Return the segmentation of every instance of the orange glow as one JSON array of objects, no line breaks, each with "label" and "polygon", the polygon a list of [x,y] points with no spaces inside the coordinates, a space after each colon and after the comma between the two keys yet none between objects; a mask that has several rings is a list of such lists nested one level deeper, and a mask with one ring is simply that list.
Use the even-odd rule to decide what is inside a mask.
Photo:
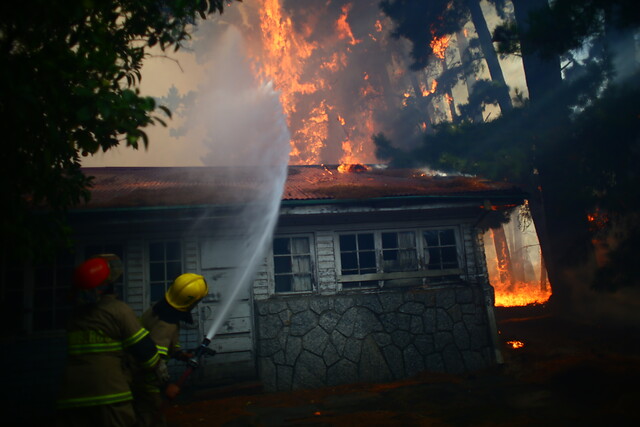
[{"label": "orange glow", "polygon": [[364,172],[370,169],[366,165],[360,164],[342,164],[338,166],[338,171],[341,173],[353,173]]},{"label": "orange glow", "polygon": [[[547,302],[552,294],[551,285],[548,280],[537,237],[532,223],[523,231],[517,222],[518,214],[515,210],[508,224],[503,225],[504,235],[508,248],[501,244],[501,239],[497,240],[493,230],[486,231],[483,236],[489,281],[494,289],[495,305],[504,307],[519,306],[524,306],[532,304],[543,304]],[[496,247],[502,252],[499,256],[496,252]]]},{"label": "orange glow", "polygon": [[607,214],[596,207],[593,211],[587,214],[587,219],[589,223],[589,229],[593,232],[604,229],[609,222],[609,218]]},{"label": "orange glow", "polygon": [[449,44],[450,36],[444,36],[439,38],[434,37],[430,44],[430,46],[433,52],[434,56],[440,59],[445,59],[446,50]]},{"label": "orange glow", "polygon": [[438,85],[438,82],[434,79],[431,84],[431,88],[429,89],[423,86],[421,88],[423,97],[426,97],[434,93],[435,93],[436,90]]},{"label": "orange glow", "polygon": [[347,21],[349,12],[352,6],[351,4],[347,4],[342,7],[342,15],[338,19],[336,23],[336,27],[338,32],[338,39],[347,39],[350,45],[355,45],[361,42],[361,40],[357,40],[354,36],[351,29],[350,25]]},{"label": "orange glow", "polygon": [[511,348],[516,349],[523,348],[524,346],[524,342],[516,340],[512,340],[514,341],[507,341],[506,344],[508,344]]},{"label": "orange glow", "polygon": [[[295,36],[291,19],[283,14],[279,0],[263,0],[260,10],[260,24],[265,54],[260,62],[261,68],[257,70],[257,74],[273,81],[277,89],[281,91],[280,99],[285,113],[289,118],[296,110],[296,97],[300,94],[311,94],[317,91],[318,84],[303,81],[300,63],[311,56],[316,48],[315,43],[307,43],[304,38]],[[291,141],[291,159],[300,163],[317,163],[319,159],[319,153],[317,141],[309,144],[296,138],[294,134]]]},{"label": "orange glow", "polygon": [[445,99],[449,104],[453,102],[453,97],[449,94],[447,93],[444,95]]},{"label": "orange glow", "polygon": [[[353,60],[385,40],[384,27],[386,19],[372,19],[369,24],[376,37],[368,37],[363,40],[356,38],[350,25],[351,4],[341,5],[339,15],[333,18],[333,25],[328,28],[318,27],[328,18],[332,5],[320,5],[313,12],[300,17],[294,24],[282,0],[260,0],[250,9],[259,17],[260,37],[251,44],[253,58],[260,58],[253,63],[256,75],[265,81],[271,81],[280,95],[280,100],[288,122],[291,138],[290,164],[349,163],[375,163],[375,153],[371,136],[379,130],[373,118],[373,112],[386,108],[379,76],[363,70],[360,63]],[[354,81],[342,78],[344,74],[359,72],[362,78],[353,88]],[[341,115],[340,127],[336,126],[331,115],[339,111]],[[353,89],[354,96],[344,98],[339,95]],[[400,93],[406,89],[402,86]]]}]

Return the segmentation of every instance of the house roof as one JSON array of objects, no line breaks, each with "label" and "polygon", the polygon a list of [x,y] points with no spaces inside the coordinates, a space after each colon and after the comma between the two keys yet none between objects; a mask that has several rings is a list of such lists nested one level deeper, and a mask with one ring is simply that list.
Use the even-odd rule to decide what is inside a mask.
[{"label": "house roof", "polygon": [[[108,209],[148,207],[194,206],[232,204],[242,199],[248,200],[260,191],[266,179],[265,175],[248,168],[202,167],[106,167],[102,168],[83,168],[86,174],[94,177],[91,201],[76,209]],[[360,167],[351,172],[340,172],[337,166],[314,165],[310,166],[289,166],[282,198],[283,203],[312,202],[334,203],[347,200],[355,201],[375,199],[416,197],[479,198],[508,197],[523,198],[523,193],[512,185],[505,183],[491,182],[480,178],[463,176],[434,176],[417,169],[389,169],[377,167]]]}]

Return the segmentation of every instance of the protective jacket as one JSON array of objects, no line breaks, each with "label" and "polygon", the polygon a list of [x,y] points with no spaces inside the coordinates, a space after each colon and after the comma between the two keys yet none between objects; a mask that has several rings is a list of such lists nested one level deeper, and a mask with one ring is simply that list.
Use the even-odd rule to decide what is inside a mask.
[{"label": "protective jacket", "polygon": [[119,300],[113,295],[102,295],[98,302],[78,308],[68,324],[68,357],[66,370],[64,374],[58,405],[60,409],[111,404],[133,400],[130,386],[130,373],[124,368],[126,352],[131,354],[140,365],[146,369],[152,370],[159,361],[159,355],[147,329],[143,328],[133,310],[125,303]]}]

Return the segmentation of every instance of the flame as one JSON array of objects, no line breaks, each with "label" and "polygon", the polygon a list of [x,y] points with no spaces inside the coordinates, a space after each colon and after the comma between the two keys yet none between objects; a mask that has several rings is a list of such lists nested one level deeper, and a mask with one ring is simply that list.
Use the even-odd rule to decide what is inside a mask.
[{"label": "flame", "polygon": [[422,96],[425,97],[426,97],[436,92],[436,91],[438,84],[437,80],[434,79],[431,84],[431,88],[429,89],[428,90],[425,86],[421,86]]},{"label": "flame", "polygon": [[[322,23],[333,13],[331,2],[319,4],[309,13],[295,15],[295,26],[289,11],[299,11],[300,7],[287,9],[283,0],[261,0],[250,10],[259,17],[260,39],[253,42],[253,57],[261,59],[254,64],[256,74],[263,79],[272,81],[278,91],[291,134],[290,164],[317,164],[329,162],[370,163],[376,161],[371,135],[379,132],[373,119],[373,111],[380,111],[384,107],[379,72],[374,79],[370,72],[361,69],[362,80],[353,87],[354,81],[342,77],[347,74],[352,74],[363,64],[358,58],[385,41],[388,36],[382,32],[388,18],[376,18],[369,21],[369,36],[363,40],[356,36],[351,27],[352,3],[340,6],[338,15],[331,18],[334,24],[329,28],[321,28]],[[328,117],[336,111],[342,111],[342,117],[349,126],[342,122],[339,127]],[[352,90],[354,96],[340,96]]]},{"label": "flame", "polygon": [[511,341],[507,341],[506,344],[508,344],[511,348],[516,349],[523,348],[524,346],[524,342],[517,340],[513,340]]},{"label": "flame", "polygon": [[368,171],[369,169],[370,168],[365,165],[361,164],[342,164],[338,166],[338,171],[341,173],[358,173]]},{"label": "flame", "polygon": [[[551,287],[547,277],[538,240],[533,223],[523,231],[511,222],[504,227],[507,247],[497,244],[500,254],[496,253],[496,246],[492,229],[483,235],[488,274],[490,283],[494,289],[495,299],[495,305],[504,307],[521,306],[546,303],[552,294]],[[515,210],[511,217],[511,221],[514,221],[518,214]],[[521,244],[517,247],[513,247],[516,240],[520,240]],[[511,265],[506,264],[511,259]],[[506,251],[510,251],[508,257]],[[520,268],[516,269],[516,263]],[[517,237],[515,233],[520,233]]]},{"label": "flame", "polygon": [[[256,73],[272,80],[281,93],[280,98],[284,111],[290,122],[292,114],[296,112],[296,98],[301,94],[312,94],[318,90],[318,84],[303,81],[300,62],[310,57],[316,48],[315,43],[307,43],[303,37],[294,37],[293,25],[291,19],[283,14],[279,0],[263,0],[260,10],[260,26],[265,54],[261,63],[261,67]],[[320,152],[318,148],[317,138],[310,144],[306,141],[300,141],[295,134],[291,141],[291,150],[290,157],[302,163],[314,163],[318,161]]]},{"label": "flame", "polygon": [[438,38],[434,37],[430,43],[430,46],[433,52],[434,56],[440,59],[444,60],[445,56],[449,43],[451,37],[447,35]]},{"label": "flame", "polygon": [[361,42],[361,40],[357,40],[353,35],[350,25],[347,21],[349,12],[352,6],[351,4],[346,4],[342,6],[342,15],[338,19],[336,23],[336,27],[338,34],[339,39],[347,39],[349,44],[355,45]]}]

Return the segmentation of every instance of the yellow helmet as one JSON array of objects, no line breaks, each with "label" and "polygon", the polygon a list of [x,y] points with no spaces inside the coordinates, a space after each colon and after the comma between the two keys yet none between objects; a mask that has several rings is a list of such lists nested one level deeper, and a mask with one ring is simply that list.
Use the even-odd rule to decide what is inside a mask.
[{"label": "yellow helmet", "polygon": [[166,300],[171,306],[180,311],[188,312],[203,298],[208,294],[208,286],[203,276],[192,273],[186,273],[177,277],[167,291],[165,295]]}]

